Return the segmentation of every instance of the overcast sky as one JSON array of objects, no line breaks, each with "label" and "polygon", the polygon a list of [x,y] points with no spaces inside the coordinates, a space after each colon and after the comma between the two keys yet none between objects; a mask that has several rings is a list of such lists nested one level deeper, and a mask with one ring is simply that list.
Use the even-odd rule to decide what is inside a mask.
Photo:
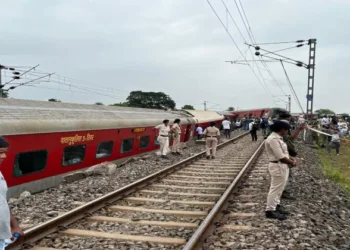
[{"label": "overcast sky", "polygon": [[[33,66],[40,64],[38,70],[57,73],[52,79],[59,82],[43,82],[37,85],[15,89],[9,95],[14,98],[45,100],[54,97],[65,102],[86,103],[102,102],[108,104],[123,101],[131,90],[154,91],[161,91],[171,96],[180,108],[183,104],[190,104],[203,109],[203,102],[208,101],[208,107],[219,110],[232,106],[242,109],[277,106],[286,107],[282,101],[275,102],[269,93],[276,96],[284,94],[261,64],[259,66],[268,88],[268,92],[264,89],[247,65],[224,63],[229,60],[243,59],[206,0],[14,0],[1,0],[0,17],[0,64],[12,66]],[[350,40],[350,0],[241,0],[255,38],[258,43],[288,41],[313,38],[317,38],[314,108],[330,108],[338,112],[349,112],[348,101],[350,95],[349,74]],[[307,70],[285,63],[286,69],[304,109],[306,108]],[[227,16],[222,0],[211,0],[210,2],[228,29],[234,40],[248,59],[252,59],[238,30]],[[273,62],[268,64],[274,77],[281,85],[286,94],[291,94],[281,64]],[[248,43],[249,37],[233,0],[223,0],[238,26]],[[308,63],[308,46],[281,52],[285,56]],[[261,45],[268,50],[277,50],[297,45],[296,43],[276,45]],[[301,111],[292,98],[292,112]],[[262,82],[262,78],[256,67],[251,65]],[[76,79],[69,81],[61,76]],[[36,78],[32,74],[27,80]],[[287,101],[286,97],[279,98]]]}]

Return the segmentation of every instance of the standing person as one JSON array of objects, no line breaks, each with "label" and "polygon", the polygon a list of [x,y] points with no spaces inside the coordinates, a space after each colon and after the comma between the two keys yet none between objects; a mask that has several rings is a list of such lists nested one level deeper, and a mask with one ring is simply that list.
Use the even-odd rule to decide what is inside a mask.
[{"label": "standing person", "polygon": [[203,133],[203,128],[197,124],[196,126],[197,138],[199,141],[202,137]]},{"label": "standing person", "polygon": [[2,174],[2,163],[6,158],[7,151],[9,146],[8,142],[2,137],[0,137],[0,249],[4,249],[5,245],[5,240],[12,238],[14,233],[19,233],[17,234],[23,235],[23,231],[19,226],[15,217],[11,214],[10,209],[7,202],[7,184]]},{"label": "standing person", "polygon": [[267,199],[266,211],[265,213],[267,218],[282,220],[286,220],[288,212],[284,211],[280,205],[280,199],[287,182],[289,173],[289,165],[293,167],[296,166],[296,160],[289,157],[287,145],[283,140],[283,136],[287,134],[291,126],[287,123],[282,121],[275,121],[273,125],[270,126],[271,130],[273,131],[270,136],[266,139],[265,144],[266,149],[270,163],[269,162],[268,168],[271,178],[271,182],[269,191]]},{"label": "standing person", "polygon": [[227,119],[229,118],[225,118],[222,123],[223,129],[224,129],[224,133],[226,138],[230,138],[230,126],[231,124],[229,120]]},{"label": "standing person", "polygon": [[[211,122],[209,127],[206,128],[203,134],[206,141],[206,151],[207,159],[211,159],[209,158],[215,159],[217,145],[219,141],[220,137],[220,131],[219,129],[215,127],[215,122]],[[210,153],[210,147],[212,151],[211,155]]]},{"label": "standing person", "polygon": [[333,121],[331,123],[331,130],[330,130],[332,135],[330,143],[329,142],[328,147],[327,149],[330,154],[332,149],[334,146],[336,150],[336,154],[339,155],[340,147],[340,135],[339,130],[336,125],[335,125]]},{"label": "standing person", "polygon": [[249,130],[252,137],[252,141],[257,141],[257,125],[254,121],[253,119],[249,124]]},{"label": "standing person", "polygon": [[262,136],[266,136],[266,124],[263,118],[260,124],[260,128],[262,129]]},{"label": "standing person", "polygon": [[[293,142],[304,128],[305,128],[305,124],[300,124],[299,128],[296,130],[295,130],[293,134],[291,134],[291,130],[289,129],[287,134],[283,135],[283,139],[287,146],[289,156],[294,157],[296,157],[298,153],[297,152],[293,143]],[[290,113],[283,113],[279,115],[279,120],[288,124],[289,124],[292,117]],[[282,199],[296,200],[296,198],[291,195],[287,190],[284,190],[282,194]],[[290,178],[292,171],[289,171],[289,177],[287,178]]]},{"label": "standing person", "polygon": [[174,123],[172,127],[171,132],[173,135],[174,141],[173,139],[172,154],[177,155],[181,155],[180,148],[181,129],[181,127],[179,125],[181,121],[181,120],[177,118],[177,119],[174,120]]},{"label": "standing person", "polygon": [[167,119],[163,120],[163,124],[161,124],[155,127],[154,129],[159,130],[159,132],[157,138],[158,141],[160,145],[160,148],[161,158],[168,159],[167,154],[169,146],[169,131],[170,133],[169,121],[170,120]]}]

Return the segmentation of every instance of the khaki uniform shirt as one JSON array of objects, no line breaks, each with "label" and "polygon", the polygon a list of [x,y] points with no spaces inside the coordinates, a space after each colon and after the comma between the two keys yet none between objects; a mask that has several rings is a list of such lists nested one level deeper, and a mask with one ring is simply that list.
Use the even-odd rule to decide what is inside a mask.
[{"label": "khaki uniform shirt", "polygon": [[288,148],[286,143],[283,141],[283,137],[274,132],[266,139],[265,144],[266,150],[268,154],[269,161],[278,161],[281,159],[286,157],[289,158]]},{"label": "khaki uniform shirt", "polygon": [[216,136],[220,136],[220,130],[218,128],[214,127],[209,127],[207,128],[206,128],[203,134],[209,137],[212,136],[212,137]]},{"label": "khaki uniform shirt", "polygon": [[180,126],[176,123],[172,126],[172,128],[175,134],[181,134],[181,130]]}]

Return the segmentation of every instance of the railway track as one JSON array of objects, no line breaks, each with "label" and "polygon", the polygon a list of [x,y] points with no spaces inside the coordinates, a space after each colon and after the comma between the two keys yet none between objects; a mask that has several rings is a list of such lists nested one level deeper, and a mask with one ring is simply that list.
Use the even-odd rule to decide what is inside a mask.
[{"label": "railway track", "polygon": [[206,160],[204,152],[184,160],[167,168],[90,202],[86,203],[76,202],[77,207],[66,213],[34,227],[26,231],[24,235],[7,249],[53,250],[58,249],[198,249],[215,229],[215,224],[224,215],[232,194],[240,182],[247,174],[263,148],[263,143],[259,142],[252,142],[245,133],[219,145],[216,160]]}]

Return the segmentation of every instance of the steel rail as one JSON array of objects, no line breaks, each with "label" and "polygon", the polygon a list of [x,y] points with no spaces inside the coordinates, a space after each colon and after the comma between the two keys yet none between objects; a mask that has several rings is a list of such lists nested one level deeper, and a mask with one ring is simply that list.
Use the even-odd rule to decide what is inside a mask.
[{"label": "steel rail", "polygon": [[199,249],[200,245],[205,242],[206,237],[211,234],[214,229],[218,224],[221,218],[225,213],[232,193],[237,185],[242,180],[244,175],[249,171],[247,171],[251,166],[254,161],[255,161],[262,151],[264,147],[264,140],[259,147],[247,162],[239,173],[214,206],[208,215],[203,221],[184,247],[183,250],[190,250]]},{"label": "steel rail", "polygon": [[[156,181],[160,180],[166,176],[175,172],[182,168],[183,168],[204,156],[206,152],[202,150],[202,152],[183,160],[164,169],[145,177],[112,192],[78,207],[66,213],[31,228],[25,231],[23,236],[18,238],[13,244],[9,245],[6,249],[21,249],[20,247],[27,245],[30,246],[36,241],[41,239],[55,232],[64,230],[69,225],[85,217],[89,216],[94,212],[106,206],[110,205],[116,201]],[[246,132],[218,145],[219,149],[249,134],[249,132]]]}]

